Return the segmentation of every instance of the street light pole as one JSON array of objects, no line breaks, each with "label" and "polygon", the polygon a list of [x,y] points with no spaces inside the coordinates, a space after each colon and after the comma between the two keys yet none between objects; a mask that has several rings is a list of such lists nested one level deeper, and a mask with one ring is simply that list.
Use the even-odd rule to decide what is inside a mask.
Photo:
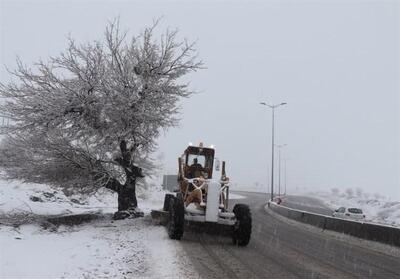
[{"label": "street light pole", "polygon": [[272,150],[271,152],[272,156],[271,169],[271,201],[273,201],[274,185],[274,115],[275,107],[272,107]]},{"label": "street light pole", "polygon": [[279,156],[278,155],[279,159],[279,171],[278,182],[279,180],[278,185],[278,194],[280,197],[281,193],[281,148],[286,146],[288,144],[283,144],[279,145],[274,145],[279,148],[279,154],[278,152]]},{"label": "street light pole", "polygon": [[280,197],[281,193],[281,148],[279,148],[279,174],[278,178],[279,182],[278,187],[278,194]]},{"label": "street light pole", "polygon": [[265,102],[260,102],[261,105],[267,106],[271,108],[272,110],[272,146],[271,165],[271,201],[273,201],[274,193],[274,128],[275,108],[286,104],[288,103],[282,103],[274,105],[270,105]]},{"label": "street light pole", "polygon": [[287,185],[287,159],[285,159],[284,162],[284,172],[285,182],[284,186],[285,184],[285,189],[284,194],[286,197]]}]

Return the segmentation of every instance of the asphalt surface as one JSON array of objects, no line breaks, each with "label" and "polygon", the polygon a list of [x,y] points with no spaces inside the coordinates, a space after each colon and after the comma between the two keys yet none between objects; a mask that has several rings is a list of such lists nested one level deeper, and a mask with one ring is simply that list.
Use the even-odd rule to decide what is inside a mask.
[{"label": "asphalt surface", "polygon": [[331,209],[324,205],[322,201],[316,198],[303,196],[293,196],[289,195],[284,197],[281,204],[284,206],[291,208],[310,212],[320,214],[331,216],[333,212]]},{"label": "asphalt surface", "polygon": [[[231,202],[231,206],[235,203],[247,203],[251,207],[253,222],[252,237],[248,247],[238,247],[233,245],[229,237],[200,233],[193,229],[187,229],[181,242],[194,267],[203,278],[339,278],[400,278],[400,258],[399,253],[390,254],[371,247],[371,245],[355,244],[348,240],[344,240],[333,235],[316,229],[311,230],[303,225],[299,225],[284,221],[272,213],[268,213],[264,208],[267,196],[263,194],[246,193],[247,198]],[[313,207],[308,201],[306,207]],[[320,210],[318,206],[313,210]]]}]

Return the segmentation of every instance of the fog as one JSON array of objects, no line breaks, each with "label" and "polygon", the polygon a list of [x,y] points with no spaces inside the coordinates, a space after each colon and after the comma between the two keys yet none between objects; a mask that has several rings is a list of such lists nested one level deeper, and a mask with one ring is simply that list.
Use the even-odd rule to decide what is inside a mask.
[{"label": "fog", "polygon": [[[27,64],[46,57],[59,54],[66,46],[66,38],[69,34],[80,42],[102,38],[106,21],[120,15],[121,26],[136,34],[155,19],[163,16],[157,29],[178,28],[182,37],[197,41],[197,49],[207,68],[186,77],[198,94],[182,101],[180,126],[169,130],[159,139],[159,150],[155,156],[162,157],[163,172],[173,173],[177,172],[177,158],[190,142],[214,145],[219,158],[227,161],[227,171],[232,181],[243,189],[254,188],[255,183],[269,185],[271,160],[271,109],[258,104],[263,101],[272,104],[287,102],[285,106],[276,109],[276,144],[288,144],[282,150],[282,162],[286,161],[287,192],[333,188],[361,188],[364,192],[379,193],[400,200],[399,71],[399,5],[394,1],[353,1],[239,2],[219,1],[215,2],[197,1],[124,1],[87,1],[43,2],[1,1],[1,64],[14,69],[16,54]],[[2,66],[0,80],[5,83],[12,78]]]}]

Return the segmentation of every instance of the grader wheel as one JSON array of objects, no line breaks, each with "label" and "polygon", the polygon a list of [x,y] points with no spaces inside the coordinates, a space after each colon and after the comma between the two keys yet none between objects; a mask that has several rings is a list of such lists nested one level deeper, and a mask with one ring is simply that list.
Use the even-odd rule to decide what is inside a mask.
[{"label": "grader wheel", "polygon": [[252,222],[251,213],[249,208],[248,205],[244,204],[236,204],[234,207],[233,211],[237,220],[237,221],[234,228],[233,239],[233,243],[238,245],[241,246],[247,246],[250,240],[252,226]]},{"label": "grader wheel", "polygon": [[183,200],[181,196],[177,196],[179,197],[173,197],[170,199],[169,208],[169,216],[168,233],[170,238],[173,239],[180,240],[183,235],[184,229],[184,205]]}]

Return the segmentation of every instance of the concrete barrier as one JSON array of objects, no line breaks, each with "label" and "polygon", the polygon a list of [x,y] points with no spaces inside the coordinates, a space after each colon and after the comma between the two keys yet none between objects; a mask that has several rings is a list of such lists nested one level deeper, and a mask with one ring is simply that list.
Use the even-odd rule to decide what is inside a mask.
[{"label": "concrete barrier", "polygon": [[347,234],[364,239],[375,241],[400,247],[400,228],[372,223],[355,221],[337,218],[329,216],[298,210],[279,205],[275,203],[268,203],[268,207],[275,212],[285,217],[321,228]]}]

